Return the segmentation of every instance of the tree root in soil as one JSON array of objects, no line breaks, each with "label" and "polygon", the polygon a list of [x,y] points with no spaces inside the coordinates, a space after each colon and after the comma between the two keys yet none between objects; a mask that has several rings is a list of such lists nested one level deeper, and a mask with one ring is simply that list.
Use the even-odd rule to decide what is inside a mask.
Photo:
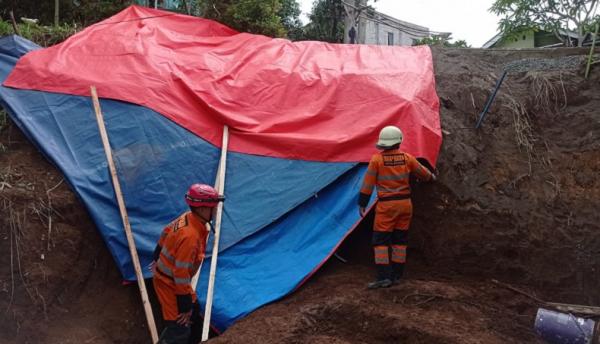
[{"label": "tree root in soil", "polygon": [[533,108],[536,112],[546,114],[555,114],[567,106],[567,94],[564,82],[562,76],[562,72],[558,72],[558,76],[542,72],[531,71],[526,74],[523,81],[531,85],[532,97],[531,96]]}]

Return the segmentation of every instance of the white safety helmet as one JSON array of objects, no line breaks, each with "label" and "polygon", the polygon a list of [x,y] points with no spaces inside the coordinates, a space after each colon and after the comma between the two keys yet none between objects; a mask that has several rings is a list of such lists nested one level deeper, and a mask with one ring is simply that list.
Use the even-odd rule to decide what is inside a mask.
[{"label": "white safety helmet", "polygon": [[403,139],[403,133],[398,127],[394,126],[386,126],[381,130],[379,135],[379,139],[376,145],[377,149],[388,149],[396,145],[400,145]]}]

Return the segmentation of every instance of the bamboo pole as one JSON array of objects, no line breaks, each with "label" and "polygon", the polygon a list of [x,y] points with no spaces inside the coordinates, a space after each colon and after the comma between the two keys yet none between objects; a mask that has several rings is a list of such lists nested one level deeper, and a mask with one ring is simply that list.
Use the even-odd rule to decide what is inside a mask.
[{"label": "bamboo pole", "polygon": [[55,0],[55,6],[54,21],[54,25],[57,26],[59,25],[59,0]]},{"label": "bamboo pole", "polygon": [[[191,284],[194,291],[196,291],[197,285],[198,280],[201,272],[204,260],[205,259],[203,259],[197,271],[193,277],[192,280]],[[215,179],[214,188],[217,190],[219,190],[219,185],[221,164],[219,163],[217,174]],[[222,140],[222,148],[221,155],[222,157],[225,151],[226,153],[227,148],[226,144],[226,136],[224,135]],[[208,242],[209,237],[211,228],[209,222],[208,224],[207,222],[206,227],[208,234],[206,238],[205,247]],[[222,194],[223,193],[219,191],[220,193]],[[227,135],[227,139],[228,141],[228,137]]]},{"label": "bamboo pole", "polygon": [[579,314],[593,316],[600,316],[600,307],[589,306],[583,305],[565,304],[561,303],[555,303],[547,302],[546,306],[554,308],[562,312]]},{"label": "bamboo pole", "polygon": [[20,36],[20,32],[18,28],[18,26],[15,19],[13,11],[11,9],[10,13],[11,21],[13,28],[13,29],[15,32],[15,34]]},{"label": "bamboo pole", "polygon": [[598,35],[599,34],[600,22],[596,24],[596,27],[594,36],[591,47],[587,65],[585,75],[585,79],[588,79],[592,63],[595,46]]},{"label": "bamboo pole", "polygon": [[[207,341],[209,332],[213,298],[217,263],[220,234],[220,230],[222,218],[223,202],[218,202],[217,211],[214,229],[215,233],[212,253],[207,295],[207,299],[205,307],[205,311],[202,335],[202,342]],[[227,149],[229,137],[228,126],[224,126],[222,150],[220,160],[217,177],[218,185],[217,190],[220,194],[224,194]]]},{"label": "bamboo pole", "polygon": [[158,343],[158,336],[156,327],[143,276],[138,256],[125,205],[122,193],[114,162],[107,132],[105,126],[95,86],[91,86],[91,93],[97,121],[112,180],[114,189],[117,199],[122,221],[126,235],[130,252],[135,270],[137,280],[145,312],[146,318],[151,335],[153,343]]}]

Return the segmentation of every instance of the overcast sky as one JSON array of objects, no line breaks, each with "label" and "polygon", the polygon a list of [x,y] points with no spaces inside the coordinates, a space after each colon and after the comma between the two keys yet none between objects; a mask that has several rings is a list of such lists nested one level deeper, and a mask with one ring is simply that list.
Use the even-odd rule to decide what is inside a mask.
[{"label": "overcast sky", "polygon": [[[487,11],[492,6],[493,0],[379,0],[374,3],[370,1],[376,10],[401,20],[427,27],[432,31],[451,32],[454,39],[463,39],[473,47],[479,47],[496,34],[499,18]],[[313,0],[299,0],[303,14],[302,20],[307,21],[306,15],[311,11]]]}]

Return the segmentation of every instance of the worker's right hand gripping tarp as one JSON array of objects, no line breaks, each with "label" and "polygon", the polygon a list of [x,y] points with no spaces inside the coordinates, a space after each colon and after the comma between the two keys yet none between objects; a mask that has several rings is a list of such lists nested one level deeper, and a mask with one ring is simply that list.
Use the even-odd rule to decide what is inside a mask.
[{"label": "worker's right hand gripping tarp", "polygon": [[[356,163],[369,160],[379,128],[392,123],[405,130],[404,149],[435,163],[441,140],[430,49],[333,45],[314,42],[296,43],[239,33],[211,21],[136,7],[131,8],[82,32],[67,44],[41,50],[21,61],[10,85],[39,91],[0,87],[0,101],[20,128],[62,172],[88,209],[125,279],[133,280],[135,276],[90,99],[89,85],[97,85],[100,96],[129,101],[100,100],[142,266],[147,265],[163,226],[187,208],[182,196],[191,182],[215,183],[223,124],[231,125],[231,151],[228,156],[225,209],[212,324],[223,330],[245,314],[292,291],[324,261],[359,219],[356,202],[364,167]],[[208,71],[184,70],[190,75],[212,71],[210,82],[188,85],[177,61],[179,52],[190,53],[198,44],[205,45],[210,35],[214,49],[203,52],[202,61],[210,61]],[[17,36],[0,40],[0,80],[7,77],[19,56],[35,47]],[[127,65],[127,60],[100,44],[113,34],[114,45],[145,50],[145,60],[138,65]],[[108,64],[123,72],[122,63],[130,67],[127,75],[98,75],[99,63]],[[204,303],[209,263],[204,265],[198,287],[198,298]],[[279,58],[266,64],[263,52],[279,51]],[[164,57],[169,55],[173,74],[164,74]],[[165,46],[165,36],[172,40],[176,36],[179,40],[176,49]],[[37,64],[50,58],[49,66]],[[244,51],[244,59],[234,60]],[[328,61],[320,61],[326,51]],[[118,27],[109,23],[119,21]]]}]

